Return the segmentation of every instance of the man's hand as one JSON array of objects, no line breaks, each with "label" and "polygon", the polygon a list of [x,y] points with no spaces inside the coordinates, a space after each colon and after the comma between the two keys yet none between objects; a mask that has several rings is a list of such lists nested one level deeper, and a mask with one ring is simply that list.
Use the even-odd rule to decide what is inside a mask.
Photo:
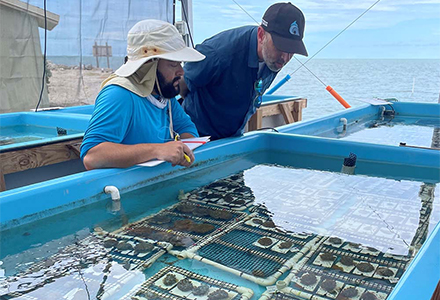
[{"label": "man's hand", "polygon": [[[157,158],[168,162],[172,163],[173,166],[178,165],[188,167],[194,162],[195,158],[193,152],[189,149],[187,145],[180,141],[171,141],[173,142],[168,142],[160,145],[159,154],[158,152]],[[190,161],[188,162],[184,154],[185,154],[189,157]]]}]

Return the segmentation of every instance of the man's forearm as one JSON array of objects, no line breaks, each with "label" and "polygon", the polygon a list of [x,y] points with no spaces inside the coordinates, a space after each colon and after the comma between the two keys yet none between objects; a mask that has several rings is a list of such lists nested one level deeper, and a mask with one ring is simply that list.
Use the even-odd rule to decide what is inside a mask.
[{"label": "man's forearm", "polygon": [[146,144],[126,145],[107,142],[104,142],[92,148],[88,151],[83,161],[85,166],[88,170],[100,168],[124,168],[153,159],[157,158],[160,144]]},{"label": "man's forearm", "polygon": [[[174,166],[179,165],[187,167],[191,165],[195,159],[192,151],[185,144],[180,141],[170,141],[172,142],[153,144],[145,144],[127,145],[104,142],[90,149],[84,157],[83,162],[87,170],[102,168],[125,168],[154,159],[163,160],[169,162]],[[192,137],[189,133],[188,135]]]}]

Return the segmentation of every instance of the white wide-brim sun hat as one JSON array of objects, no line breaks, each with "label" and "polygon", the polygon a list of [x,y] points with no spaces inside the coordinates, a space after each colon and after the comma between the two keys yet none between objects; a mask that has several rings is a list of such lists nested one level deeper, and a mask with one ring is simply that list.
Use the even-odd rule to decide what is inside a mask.
[{"label": "white wide-brim sun hat", "polygon": [[141,21],[134,25],[128,34],[127,41],[127,51],[128,61],[114,72],[117,76],[128,77],[134,73],[146,62],[153,59],[163,59],[181,62],[194,62],[203,60],[205,56],[196,50],[186,46],[181,35],[173,25],[163,21],[150,19]]}]

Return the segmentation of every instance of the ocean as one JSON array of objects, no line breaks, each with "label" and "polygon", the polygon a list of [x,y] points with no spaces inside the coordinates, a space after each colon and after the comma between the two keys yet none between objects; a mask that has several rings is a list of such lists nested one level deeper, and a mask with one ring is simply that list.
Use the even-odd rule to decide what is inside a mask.
[{"label": "ocean", "polygon": [[[308,98],[307,108],[303,110],[303,120],[319,117],[346,109],[325,89],[325,85],[329,85],[338,93],[353,107],[359,106],[366,103],[359,101],[375,98],[395,98],[402,102],[424,102],[435,103],[439,102],[440,90],[440,60],[402,59],[391,60],[345,59],[314,59],[305,64],[324,84],[317,79],[307,70],[303,67],[293,74],[291,79],[274,94],[283,95],[293,95]],[[290,63],[281,70],[274,82],[275,83],[302,66],[293,58]]]}]

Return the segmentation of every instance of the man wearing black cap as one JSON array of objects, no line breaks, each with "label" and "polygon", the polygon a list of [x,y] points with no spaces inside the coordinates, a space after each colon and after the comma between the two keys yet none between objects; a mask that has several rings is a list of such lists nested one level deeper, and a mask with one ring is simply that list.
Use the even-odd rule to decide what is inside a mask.
[{"label": "man wearing black cap", "polygon": [[261,104],[260,97],[269,86],[283,66],[296,54],[308,56],[303,40],[305,21],[303,13],[296,7],[290,3],[276,3],[269,7],[263,17],[261,26],[247,26],[236,28],[222,32],[206,40],[201,44],[196,46],[197,50],[206,56],[205,60],[198,62],[185,64],[184,82],[181,80],[181,94],[184,98],[183,107],[196,126],[200,135],[210,135],[212,140],[221,138],[241,135],[247,122]]}]

